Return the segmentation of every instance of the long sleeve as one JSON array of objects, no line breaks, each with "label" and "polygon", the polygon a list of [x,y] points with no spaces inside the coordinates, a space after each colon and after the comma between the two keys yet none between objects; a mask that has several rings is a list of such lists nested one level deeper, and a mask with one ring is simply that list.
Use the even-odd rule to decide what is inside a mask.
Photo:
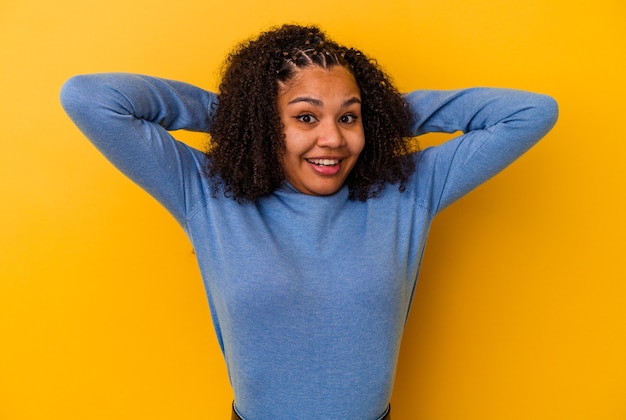
[{"label": "long sleeve", "polygon": [[209,133],[212,115],[217,105],[216,95],[185,83],[145,76],[117,73],[75,76],[66,82],[61,91],[61,102],[68,115],[93,144],[122,172],[156,198],[182,223],[191,207],[186,191],[192,184],[200,185],[200,179],[203,175],[203,153],[175,140],[168,131],[182,129]]},{"label": "long sleeve", "polygon": [[417,176],[430,183],[430,208],[436,213],[499,172],[529,149],[547,133],[556,122],[558,111],[557,103],[550,96],[508,89],[475,88],[455,91],[416,91],[405,95],[416,118],[412,130],[415,136],[429,132],[462,132],[465,133],[439,146],[426,149],[419,155]]}]

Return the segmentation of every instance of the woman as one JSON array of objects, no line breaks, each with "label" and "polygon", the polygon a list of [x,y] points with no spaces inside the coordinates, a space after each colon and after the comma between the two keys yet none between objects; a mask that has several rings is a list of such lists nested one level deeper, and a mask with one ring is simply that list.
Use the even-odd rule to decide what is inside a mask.
[{"label": "woman", "polygon": [[[548,132],[556,121],[557,103],[543,95],[503,89],[471,89],[452,91],[416,91],[402,96],[376,64],[358,50],[343,47],[326,38],[318,28],[287,25],[267,32],[240,46],[229,56],[218,96],[181,82],[128,74],[104,74],[72,77],[62,88],[62,102],[69,116],[110,161],[163,204],[185,229],[196,251],[216,331],[234,391],[233,419],[389,419],[389,404],[402,332],[408,314],[430,223],[438,212],[507,166]],[[409,154],[409,137],[433,131],[465,133],[439,146]],[[168,132],[180,129],[208,132],[212,137],[212,147],[204,153],[176,141]]]}]

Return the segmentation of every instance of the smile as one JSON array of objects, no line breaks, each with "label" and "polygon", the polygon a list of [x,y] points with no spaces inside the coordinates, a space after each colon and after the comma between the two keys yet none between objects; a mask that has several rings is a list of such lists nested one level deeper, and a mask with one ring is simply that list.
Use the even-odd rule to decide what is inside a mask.
[{"label": "smile", "polygon": [[309,163],[320,166],[334,166],[339,164],[339,159],[306,159]]}]

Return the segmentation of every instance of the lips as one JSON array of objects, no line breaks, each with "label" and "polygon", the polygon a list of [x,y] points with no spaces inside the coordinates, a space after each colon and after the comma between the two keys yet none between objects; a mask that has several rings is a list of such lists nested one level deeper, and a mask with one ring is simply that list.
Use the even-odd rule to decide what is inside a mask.
[{"label": "lips", "polygon": [[334,166],[339,164],[340,160],[338,159],[306,159],[307,161],[308,162],[314,165],[323,166]]},{"label": "lips", "polygon": [[310,167],[316,174],[324,176],[333,176],[339,174],[341,171],[342,164],[341,166],[342,159],[336,158],[315,158],[313,159],[305,159],[310,166]]}]

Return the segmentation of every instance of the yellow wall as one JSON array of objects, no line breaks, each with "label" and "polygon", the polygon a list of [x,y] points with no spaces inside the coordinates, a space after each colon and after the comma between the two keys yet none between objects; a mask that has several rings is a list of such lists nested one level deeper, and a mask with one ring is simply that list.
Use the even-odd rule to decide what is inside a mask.
[{"label": "yellow wall", "polygon": [[[0,419],[226,419],[232,397],[215,338],[191,246],[170,215],[106,163],[64,115],[57,100],[61,83],[72,74],[105,71],[139,72],[180,79],[214,89],[220,62],[231,45],[266,27],[283,22],[318,23],[340,41],[358,46],[378,58],[402,88],[452,88],[476,85],[505,86],[551,93],[560,102],[561,120],[545,140],[504,173],[445,211],[434,225],[401,354],[393,401],[394,419],[626,419],[626,276],[625,239],[626,142],[623,135],[626,62],[626,4],[621,0],[402,0],[365,2],[258,0],[203,1],[115,0],[3,1],[0,5],[0,114],[2,118],[0,161]],[[198,145],[204,139],[185,135],[184,139]],[[430,136],[425,145],[441,140]]]}]

